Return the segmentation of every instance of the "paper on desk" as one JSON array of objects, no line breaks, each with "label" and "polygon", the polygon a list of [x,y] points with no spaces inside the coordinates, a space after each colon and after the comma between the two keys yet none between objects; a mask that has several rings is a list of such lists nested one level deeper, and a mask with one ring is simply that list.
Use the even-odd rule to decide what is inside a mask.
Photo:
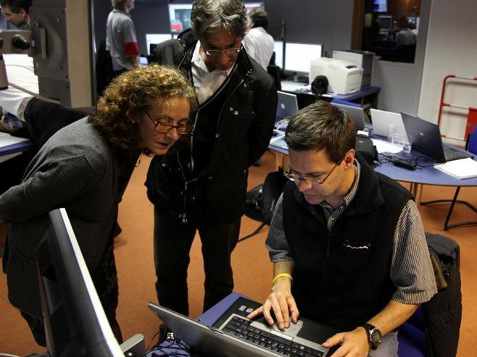
[{"label": "paper on desk", "polygon": [[477,177],[477,162],[471,158],[466,158],[464,159],[455,160],[440,164],[434,165],[434,169],[435,168],[449,175],[459,179],[465,179],[470,178]]},{"label": "paper on desk", "polygon": [[373,138],[371,139],[376,148],[379,154],[380,153],[388,153],[393,154],[398,153],[402,151],[402,147],[398,145],[379,139]]},{"label": "paper on desk", "polygon": [[13,136],[7,133],[0,132],[0,148],[15,144],[21,143],[22,142],[27,141],[29,140],[25,138],[17,137]]}]

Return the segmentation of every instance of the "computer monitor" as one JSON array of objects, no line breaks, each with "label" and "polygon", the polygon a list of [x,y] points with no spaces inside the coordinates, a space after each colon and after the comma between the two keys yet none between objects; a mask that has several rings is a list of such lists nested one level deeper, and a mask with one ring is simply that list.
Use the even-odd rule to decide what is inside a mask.
[{"label": "computer monitor", "polygon": [[70,356],[81,357],[85,356],[106,357],[125,356],[113,334],[95,288],[65,209],[61,208],[49,212],[50,230],[48,237],[48,256],[50,267],[45,271],[40,272],[38,267],[38,277],[42,302],[42,312],[44,321],[49,357]]},{"label": "computer monitor", "polygon": [[261,2],[246,2],[245,5],[245,7],[248,14],[252,9],[260,7],[263,7],[263,3]]},{"label": "computer monitor", "polygon": [[275,64],[280,67],[282,68],[284,67],[283,62],[283,42],[281,41],[274,41],[274,46],[275,60]]},{"label": "computer monitor", "polygon": [[388,5],[387,0],[373,0],[373,12],[382,13],[386,13],[388,10]]},{"label": "computer monitor", "polygon": [[156,45],[165,41],[172,39],[172,34],[168,33],[149,33],[145,35],[146,39],[148,55],[151,55],[151,45]]},{"label": "computer monitor", "polygon": [[191,18],[192,4],[168,4],[169,10],[170,29],[171,33],[179,33],[186,29],[193,27],[191,23]]},{"label": "computer monitor", "polygon": [[285,70],[305,73],[309,73],[311,60],[321,57],[322,53],[322,46],[318,44],[294,43],[286,42],[285,65]]}]

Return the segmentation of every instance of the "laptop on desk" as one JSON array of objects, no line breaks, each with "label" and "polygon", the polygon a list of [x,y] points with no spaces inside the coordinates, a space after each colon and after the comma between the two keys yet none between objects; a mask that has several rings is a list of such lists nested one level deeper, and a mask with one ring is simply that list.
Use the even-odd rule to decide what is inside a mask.
[{"label": "laptop on desk", "polygon": [[408,138],[401,114],[399,113],[392,112],[371,108],[370,111],[373,130],[372,132],[373,136],[378,136],[386,138],[389,137],[389,127],[393,126],[401,138]]},{"label": "laptop on desk", "polygon": [[472,155],[463,150],[443,145],[440,131],[438,126],[435,124],[419,118],[405,113],[402,113],[403,122],[410,142],[412,146],[412,150],[417,151],[431,158],[437,162],[443,162],[472,157]]},{"label": "laptop on desk", "polygon": [[263,319],[249,321],[245,316],[260,304],[240,296],[217,320],[212,326],[207,326],[161,306],[149,303],[149,308],[173,331],[175,336],[185,341],[192,349],[206,356],[229,357],[252,357],[305,356],[326,357],[329,350],[320,344],[338,331],[309,320],[302,319],[296,324],[292,324],[287,330],[283,331],[268,326]]},{"label": "laptop on desk", "polygon": [[277,103],[275,124],[272,141],[275,138],[279,138],[284,136],[285,132],[288,122],[286,118],[294,114],[298,111],[298,106],[297,95],[280,91],[277,91]]},{"label": "laptop on desk", "polygon": [[368,119],[364,110],[361,106],[357,106],[347,105],[342,103],[336,102],[332,102],[331,104],[336,107],[346,112],[351,118],[352,119],[356,129],[361,130],[366,129],[364,128],[368,126]]}]

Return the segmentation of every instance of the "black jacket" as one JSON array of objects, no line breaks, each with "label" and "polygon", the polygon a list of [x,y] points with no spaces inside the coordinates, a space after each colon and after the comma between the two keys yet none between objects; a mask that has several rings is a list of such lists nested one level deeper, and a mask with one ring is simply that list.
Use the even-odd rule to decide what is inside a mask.
[{"label": "black jacket", "polygon": [[[224,97],[217,111],[219,117],[214,119],[215,129],[206,131],[212,143],[211,152],[202,152],[192,149],[197,142],[197,138],[204,135],[199,121],[207,120],[203,114],[209,110],[207,102],[200,106],[192,117],[194,130],[191,136],[179,141],[165,156],[153,158],[149,170],[146,185],[148,189],[148,196],[158,209],[172,210],[183,218],[198,220],[211,220],[228,224],[240,217],[243,212],[247,183],[248,167],[258,160],[267,148],[272,134],[276,110],[276,91],[271,77],[242,49],[238,56],[236,65],[220,92]],[[177,66],[191,81],[191,60],[196,41],[171,40],[160,45],[156,52],[156,60],[162,64]],[[208,163],[199,168],[193,166],[193,162],[202,162],[205,155]]]}]

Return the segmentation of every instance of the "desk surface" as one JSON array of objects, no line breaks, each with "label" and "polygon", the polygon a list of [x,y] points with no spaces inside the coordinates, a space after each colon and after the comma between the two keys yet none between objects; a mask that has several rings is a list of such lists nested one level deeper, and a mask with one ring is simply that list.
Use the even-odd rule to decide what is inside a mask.
[{"label": "desk surface", "polygon": [[[333,98],[351,101],[357,100],[380,92],[380,87],[374,86],[369,86],[363,88],[359,91],[345,95],[327,94],[324,96],[328,95]],[[281,81],[282,90],[290,92],[308,94],[314,94],[311,92],[310,85],[303,83],[296,82],[290,81]]]},{"label": "desk surface", "polygon": [[[375,171],[383,174],[397,181],[409,182],[410,183],[431,185],[446,186],[477,186],[477,178],[465,179],[458,179],[444,173],[434,168],[432,165],[419,168],[415,170],[410,170],[396,166],[390,162],[381,162],[375,169]],[[268,148],[283,155],[288,155],[288,149],[283,138],[278,137],[272,139]]]},{"label": "desk surface", "polygon": [[14,157],[18,155],[22,152],[27,150],[32,144],[29,139],[23,138],[11,136],[12,135],[6,133],[0,132],[0,162],[3,162]]}]

